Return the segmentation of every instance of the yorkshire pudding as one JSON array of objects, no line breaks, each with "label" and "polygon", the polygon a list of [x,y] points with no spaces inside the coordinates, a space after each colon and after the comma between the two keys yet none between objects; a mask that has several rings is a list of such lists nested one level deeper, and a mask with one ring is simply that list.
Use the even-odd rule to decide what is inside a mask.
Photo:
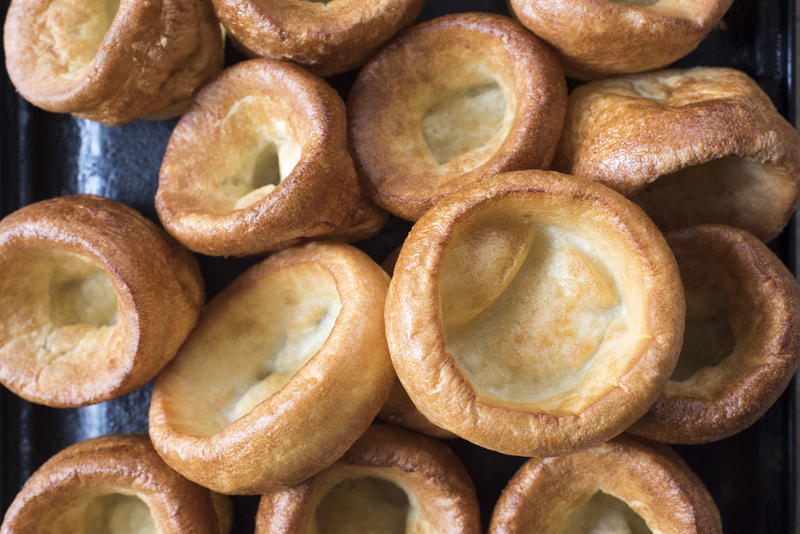
[{"label": "yorkshire pudding", "polygon": [[523,465],[504,490],[493,513],[489,534],[508,534],[526,532],[545,534],[626,533],[633,534],[723,534],[718,508],[704,485],[682,460],[665,446],[652,448],[631,439],[621,438],[571,455],[531,460]]},{"label": "yorkshire pudding", "polygon": [[294,487],[270,492],[262,496],[256,521],[256,534],[287,534],[321,532],[336,534],[368,533],[373,534],[477,534],[481,533],[478,505],[473,484],[464,468],[455,455],[443,444],[407,431],[383,425],[372,425],[345,455],[324,471]]},{"label": "yorkshire pudding", "polygon": [[13,84],[26,100],[48,111],[70,113],[110,125],[119,125],[138,118],[169,116],[179,113],[199,87],[215,76],[222,67],[222,33],[209,0],[186,1],[176,0],[12,0],[5,23],[4,40],[6,66]]},{"label": "yorkshire pudding", "polygon": [[694,50],[728,10],[733,0],[701,0],[688,2],[680,0],[509,0],[512,9],[523,25],[554,47],[565,70],[572,78],[587,79],[601,77],[605,75],[631,73],[661,68],[687,55]]},{"label": "yorkshire pudding", "polygon": [[150,381],[174,355],[194,325],[204,300],[203,281],[194,257],[137,211],[115,201],[90,195],[73,195],[35,203],[14,212],[0,222],[0,381],[13,392],[30,401],[56,407],[80,406],[100,402],[128,393]]},{"label": "yorkshire pudding", "polygon": [[52,457],[31,476],[6,512],[0,534],[24,533],[29,534],[62,533],[113,534],[226,534],[231,529],[232,507],[229,501],[183,478],[168,467],[155,452],[145,435],[112,435],[87,440],[71,446]]},{"label": "yorkshire pudding", "polygon": [[562,128],[566,103],[566,88],[564,76],[552,52],[534,36],[509,18],[483,13],[471,13],[444,16],[416,26],[405,32],[376,55],[360,72],[348,99],[348,126],[355,163],[367,191],[376,203],[392,213],[409,220],[415,220],[440,199],[466,186],[505,171],[545,167],[550,164]]},{"label": "yorkshire pudding", "polygon": [[765,93],[744,73],[729,68],[695,68],[686,70],[670,70],[593,82],[577,88],[570,96],[567,118],[554,165],[559,170],[606,184],[628,196],[642,207],[662,229],[667,230],[703,223],[725,224],[743,228],[765,241],[775,237],[787,223],[797,204],[800,173],[800,137],[793,127],[778,113]]},{"label": "yorkshire pudding", "polygon": [[378,231],[385,221],[385,215],[362,197],[347,146],[344,105],[337,93],[321,79],[290,63],[264,59],[241,62],[225,70],[215,81],[204,87],[177,125],[169,141],[160,172],[156,203],[158,214],[167,231],[191,249],[209,255],[252,255],[287,247],[302,240],[321,236],[352,239],[362,238]]},{"label": "yorkshire pudding", "polygon": [[753,424],[779,397],[797,369],[800,356],[800,288],[791,273],[767,247],[747,232],[726,226],[701,225],[670,233],[667,238],[679,264],[687,302],[686,326],[683,347],[677,367],[661,396],[646,415],[628,431],[650,439],[673,443],[701,443],[718,440],[734,434]]},{"label": "yorkshire pudding", "polygon": [[363,64],[369,56],[400,30],[412,23],[424,5],[424,0],[384,0],[378,3],[360,0],[213,0],[214,7],[220,19],[228,30],[237,47],[252,56],[260,56],[297,62],[322,77],[351,70]]},{"label": "yorkshire pudding", "polygon": [[387,337],[396,373],[419,411],[434,423],[482,447],[517,456],[543,456],[568,453],[613,438],[644,414],[657,397],[678,360],[684,321],[684,300],[678,269],[664,238],[640,209],[607,187],[549,171],[522,171],[503,174],[443,200],[416,222],[403,247],[390,286],[386,306]]},{"label": "yorkshire pudding", "polygon": [[382,313],[388,281],[386,274],[362,252],[346,244],[313,243],[275,254],[243,274],[206,306],[196,327],[171,364],[159,375],[154,387],[149,415],[150,435],[156,449],[170,466],[190,479],[221,493],[258,494],[279,486],[293,486],[328,466],[346,451],[367,428],[388,395],[393,376],[385,338]]}]

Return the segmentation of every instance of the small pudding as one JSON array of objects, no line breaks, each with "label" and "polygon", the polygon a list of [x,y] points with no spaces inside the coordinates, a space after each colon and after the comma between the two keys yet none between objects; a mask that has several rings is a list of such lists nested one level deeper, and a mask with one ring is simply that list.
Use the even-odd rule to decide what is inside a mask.
[{"label": "small pudding", "polygon": [[684,321],[683,294],[676,262],[661,234],[638,207],[604,186],[548,171],[522,171],[500,175],[444,200],[417,222],[403,246],[390,286],[386,307],[387,337],[397,375],[419,411],[433,423],[485,448],[522,457],[564,454],[613,438],[646,412],[673,371],[679,353]]},{"label": "small pudding", "polygon": [[413,433],[385,425],[372,425],[338,461],[320,473],[296,486],[267,492],[261,500],[256,521],[256,534],[330,533],[335,534],[365,533],[376,534],[422,534],[432,532],[444,534],[477,534],[481,533],[478,506],[473,485],[467,473],[455,455],[445,445]]},{"label": "small pudding", "polygon": [[73,195],[28,205],[0,221],[0,329],[0,382],[26,400],[55,407],[72,407],[100,402],[128,393],[150,381],[174,355],[194,325],[204,301],[203,281],[194,257],[138,212],[117,202],[91,195]]},{"label": "small pudding", "polygon": [[620,438],[574,454],[531,460],[524,464],[506,487],[496,505],[488,534],[508,534],[526,532],[541,534],[578,534],[595,533],[634,534],[722,534],[722,524],[717,506],[701,481],[677,455],[666,447],[652,448],[631,439]]},{"label": "small pudding", "polygon": [[138,118],[175,115],[183,109],[199,87],[215,76],[222,67],[222,34],[209,0],[200,0],[189,3],[172,0],[153,0],[145,2],[134,0],[12,0],[3,30],[6,64],[12,83],[27,101],[48,111],[70,113],[110,125],[124,124]]},{"label": "small pudding", "polygon": [[183,478],[167,466],[156,453],[145,435],[112,435],[87,440],[71,446],[52,457],[31,476],[6,512],[0,534],[22,533],[41,534],[53,532],[92,534],[183,534],[189,532],[201,534],[225,534],[230,531],[232,520],[232,506],[228,499],[215,494]]},{"label": "small pudding", "polygon": [[725,224],[745,229],[765,242],[774,238],[787,223],[797,204],[800,174],[800,135],[776,110],[766,94],[744,73],[729,68],[695,68],[686,70],[670,70],[593,82],[578,88],[571,94],[564,133],[560,142],[554,165],[559,170],[604,183],[630,197],[665,231],[695,224]]},{"label": "small pudding", "polygon": [[360,0],[213,0],[214,7],[221,21],[229,31],[235,45],[247,54],[295,62],[324,77],[354,69],[362,64],[397,32],[412,23],[424,5],[424,0],[385,0],[378,2]]},{"label": "small pudding", "polygon": [[264,59],[243,62],[231,67],[201,91],[172,133],[161,167],[156,202],[158,214],[167,231],[192,250],[208,255],[244,256],[265,253],[320,236],[348,239],[362,238],[378,231],[385,221],[385,215],[362,197],[347,146],[344,105],[337,93],[321,79],[292,64]]},{"label": "small pudding", "polygon": [[787,386],[800,363],[800,289],[793,275],[767,247],[747,232],[726,226],[700,225],[667,234],[667,239],[678,261],[687,301],[686,327],[683,347],[677,367],[661,396],[646,415],[628,431],[649,439],[672,443],[701,443],[719,440],[734,434],[751,425],[767,411]]},{"label": "small pudding", "polygon": [[376,203],[392,213],[409,220],[416,220],[440,199],[466,186],[505,171],[546,167],[551,161],[562,128],[566,103],[566,87],[563,73],[549,48],[512,20],[498,15],[471,13],[444,16],[413,27],[393,41],[373,58],[360,72],[348,99],[348,125],[356,166],[369,193]]},{"label": "small pudding", "polygon": [[731,5],[732,0],[700,0],[689,2],[677,0],[509,0],[511,8],[522,23],[556,50],[567,74],[578,79],[592,79],[614,74],[635,73],[664,67],[692,52],[723,16]]},{"label": "small pudding", "polygon": [[150,434],[156,449],[169,465],[188,478],[221,493],[258,494],[277,486],[294,485],[325,468],[345,452],[372,421],[388,394],[394,377],[386,345],[382,313],[388,281],[386,274],[364,254],[349,245],[314,243],[280,252],[247,271],[211,301],[173,363],[160,374],[154,387],[150,410]]}]

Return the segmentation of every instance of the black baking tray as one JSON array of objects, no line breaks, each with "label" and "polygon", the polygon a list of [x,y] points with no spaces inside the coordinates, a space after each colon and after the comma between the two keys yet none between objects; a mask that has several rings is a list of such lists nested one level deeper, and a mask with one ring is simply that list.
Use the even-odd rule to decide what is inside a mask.
[{"label": "black baking tray", "polygon": [[[51,114],[32,107],[16,94],[3,68],[0,143],[0,217],[30,202],[70,193],[93,193],[120,200],[155,220],[153,201],[161,158],[176,120],[155,122],[139,121],[115,129],[66,115]],[[714,444],[675,448],[708,486],[719,506],[726,534],[787,534],[796,533],[797,474],[796,455],[796,381],[757,424],[738,435]],[[146,432],[150,385],[121,398],[81,409],[54,409],[27,403],[0,386],[0,504],[4,512],[29,475],[54,453],[77,441],[107,433]],[[783,115],[794,124],[794,0],[736,0],[722,22],[690,56],[678,62],[677,66],[731,66],[745,71],[761,85]],[[459,439],[448,443],[461,458],[475,481],[481,505],[482,524],[485,530],[498,495],[524,459],[492,453]],[[210,297],[255,261],[199,257]],[[483,11],[509,14],[504,0],[429,0],[420,17],[421,21],[450,12]],[[358,244],[379,262],[400,242],[411,225],[393,218],[381,236]],[[795,219],[771,246],[795,274],[797,224]],[[252,532],[257,497],[236,497],[234,533]],[[355,74],[350,73],[330,78],[331,84],[345,96]],[[226,60],[233,63],[243,58],[229,47]],[[0,0],[5,14],[10,0]]]}]

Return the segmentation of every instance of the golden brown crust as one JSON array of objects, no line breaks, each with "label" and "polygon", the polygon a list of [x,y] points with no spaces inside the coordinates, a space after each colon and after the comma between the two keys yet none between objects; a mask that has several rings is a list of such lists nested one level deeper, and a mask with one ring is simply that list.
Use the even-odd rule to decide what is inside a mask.
[{"label": "golden brown crust", "polygon": [[[326,467],[343,454],[369,425],[388,395],[393,376],[385,338],[382,313],[388,280],[386,274],[363,253],[348,245],[331,243],[311,243],[280,252],[247,271],[211,301],[202,314],[197,327],[175,359],[159,376],[154,387],[149,416],[150,434],[156,449],[171,466],[188,478],[221,493],[256,494],[276,487],[294,485]],[[230,408],[224,388],[244,380],[245,366],[237,363],[238,354],[225,352],[228,341],[221,339],[218,347],[201,345],[204,331],[231,317],[236,317],[240,336],[244,338],[252,321],[247,315],[262,313],[258,308],[245,314],[233,304],[263,280],[308,265],[317,266],[332,277],[341,302],[341,309],[325,342],[291,377],[280,389],[213,433],[197,429],[205,421]],[[198,368],[198,360],[209,361],[207,377]],[[258,306],[269,307],[269,297]],[[224,385],[218,379],[221,374],[226,377]],[[205,381],[206,385],[195,385],[197,380]]]},{"label": "golden brown crust", "polygon": [[[363,184],[374,201],[394,214],[415,221],[438,200],[468,185],[505,171],[546,167],[551,161],[563,123],[566,88],[564,76],[551,51],[535,37],[507,17],[483,13],[467,13],[441,17],[412,27],[379,52],[360,72],[348,99],[348,124],[355,163]],[[505,111],[498,130],[483,144],[456,155],[441,163],[426,140],[423,130],[424,116],[437,105],[465,90],[491,86],[496,83],[505,101]],[[463,126],[459,128],[443,128],[451,134],[474,128]]]},{"label": "golden brown crust", "polygon": [[[162,163],[155,207],[165,228],[191,249],[209,255],[254,255],[286,247],[308,239],[323,236],[339,239],[359,239],[377,232],[385,221],[385,214],[361,196],[352,161],[347,150],[344,104],[336,92],[321,79],[290,63],[264,59],[257,59],[240,63],[227,69],[200,92],[173,132]],[[297,164],[281,172],[286,174],[272,191],[259,193],[258,183],[241,190],[241,184],[259,180],[259,162],[275,144],[294,148]],[[278,148],[276,167],[290,160]],[[260,152],[249,154],[251,145],[264,144]],[[273,133],[263,134],[261,129],[268,121]]]},{"label": "golden brown crust", "polygon": [[424,0],[390,0],[378,3],[361,0],[314,1],[300,0],[213,0],[215,10],[237,46],[250,56],[260,56],[296,62],[322,77],[351,70],[363,64],[368,57],[400,30],[412,23],[424,5]]},{"label": "golden brown crust", "polygon": [[[73,195],[35,203],[18,210],[0,221],[0,307],[0,379],[6,387],[30,401],[57,407],[79,406],[104,401],[132,391],[150,381],[173,356],[194,325],[205,298],[201,273],[193,256],[156,226],[131,208],[111,200],[90,195]],[[50,265],[63,262],[65,255],[83,258],[109,279],[115,294],[119,319],[106,342],[93,343],[81,334],[88,324],[62,324],[55,322],[52,310],[54,270]]]},{"label": "golden brown crust", "polygon": [[[668,230],[699,223],[727,224],[743,228],[765,241],[775,237],[786,224],[797,203],[800,174],[800,137],[794,129],[775,109],[768,96],[744,73],[729,68],[696,68],[685,70],[670,70],[593,82],[577,88],[571,95],[564,130],[553,166],[562,171],[603,183],[635,199],[661,227]],[[701,186],[696,178],[676,186],[685,188],[684,196],[659,202],[659,198],[647,195],[646,190],[665,183],[662,178],[676,172],[722,158],[740,158],[760,164],[764,175],[751,183],[735,179],[737,172],[728,170],[720,181]]]},{"label": "golden brown crust", "polygon": [[631,5],[639,2],[619,2],[604,0],[509,0],[515,14],[524,25],[555,48],[566,71],[572,78],[589,79],[605,75],[639,72],[663,67],[690,53],[714,27],[731,5],[732,0],[704,0],[696,2],[683,2],[672,0],[660,0],[651,5]]},{"label": "golden brown crust", "polygon": [[[417,222],[404,245],[386,298],[386,335],[397,374],[417,408],[432,422],[476,444],[508,454],[531,456],[565,454],[612,438],[633,423],[654,401],[677,362],[683,330],[683,295],[677,267],[664,239],[641,210],[610,189],[558,173],[543,171],[522,171],[500,175],[444,200]],[[569,396],[556,408],[538,408],[536,403],[500,400],[475,388],[447,346],[440,299],[443,255],[474,218],[482,215],[504,217],[509,213],[520,213],[526,224],[553,224],[588,239],[596,250],[606,250],[604,259],[621,268],[613,274],[626,298],[632,324],[639,324],[616,353],[623,359],[610,366],[608,375],[601,365],[594,368],[603,376],[602,387],[596,384],[590,371],[573,392],[581,401],[574,403]],[[475,257],[464,261],[480,263],[492,260]]]},{"label": "golden brown crust", "polygon": [[[14,0],[9,8],[4,33],[6,65],[11,79],[18,91],[30,102],[49,111],[70,113],[110,125],[116,125],[182,107],[200,87],[218,73],[222,66],[222,39],[219,25],[208,0],[121,0],[106,29],[100,21],[107,8],[103,2],[80,2],[73,0]],[[96,33],[93,41],[86,34]]]},{"label": "golden brown crust", "polygon": [[717,355],[725,359],[699,368],[683,381],[669,381],[661,396],[646,415],[629,429],[631,433],[655,440],[673,443],[704,443],[728,437],[753,424],[779,397],[797,369],[800,356],[800,288],[792,274],[767,247],[747,232],[726,226],[701,225],[670,233],[667,237],[681,269],[688,304],[687,319],[692,318],[698,323],[697,339],[686,336],[685,344],[693,341],[697,346],[684,349],[681,358],[691,358],[690,349],[698,353],[714,351],[713,313],[718,307],[723,310],[735,338],[731,353]]},{"label": "golden brown crust", "polygon": [[112,494],[134,495],[146,503],[159,533],[168,534],[200,533],[215,534],[220,533],[210,491],[183,478],[167,466],[156,453],[145,435],[111,435],[87,440],[71,446],[52,457],[31,476],[7,511],[0,534],[48,532],[64,513],[95,497]]},{"label": "golden brown crust", "polygon": [[256,534],[307,532],[316,519],[315,511],[322,500],[335,485],[347,476],[372,477],[388,480],[405,490],[411,502],[418,507],[418,518],[416,524],[408,525],[406,532],[417,534],[428,533],[480,533],[480,523],[478,505],[473,484],[460,461],[446,446],[433,440],[390,426],[375,424],[370,427],[337,462],[324,471],[292,488],[270,492],[262,496],[256,520]]},{"label": "golden brown crust", "polygon": [[718,510],[711,496],[698,478],[680,458],[666,447],[652,448],[632,439],[620,438],[571,455],[553,458],[533,459],[524,464],[507,486],[496,505],[489,530],[490,534],[533,532],[541,534],[557,534],[568,518],[597,491],[612,495],[623,501],[646,522],[651,531],[666,534],[722,534],[722,526]]}]

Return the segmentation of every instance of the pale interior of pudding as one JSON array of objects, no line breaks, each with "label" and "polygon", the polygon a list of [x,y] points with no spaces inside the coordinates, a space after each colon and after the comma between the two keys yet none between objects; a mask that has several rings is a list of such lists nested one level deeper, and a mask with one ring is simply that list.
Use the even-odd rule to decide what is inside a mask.
[{"label": "pale interior of pudding", "polygon": [[216,180],[217,191],[226,209],[242,209],[252,205],[273,191],[278,184],[291,173],[301,157],[301,147],[294,137],[288,124],[284,121],[270,116],[268,111],[273,104],[268,96],[247,96],[232,104],[216,131],[219,145],[209,157],[206,173]]},{"label": "pale interior of pudding", "polygon": [[629,507],[627,503],[611,495],[598,491],[592,497],[570,516],[564,529],[560,534],[652,534],[644,520]]},{"label": "pale interior of pudding", "polygon": [[44,31],[38,37],[39,42],[46,52],[46,57],[50,58],[57,75],[67,78],[78,78],[84,75],[93,62],[119,7],[119,0],[89,0],[77,2],[73,0],[50,0],[43,14]]},{"label": "pale interior of pudding", "polygon": [[406,534],[409,520],[410,505],[408,496],[404,490],[390,481],[373,477],[362,477],[358,478],[345,478],[326,494],[315,510],[311,533],[322,534],[346,534],[359,533],[382,534]]},{"label": "pale interior of pudding", "polygon": [[537,409],[578,410],[592,401],[592,396],[614,385],[629,364],[626,360],[632,337],[639,326],[630,324],[624,297],[610,268],[590,241],[554,225],[528,223],[521,220],[482,220],[466,229],[444,251],[440,287],[443,325],[448,348],[479,394],[509,402],[534,404]]},{"label": "pale interior of pudding", "polygon": [[507,105],[501,87],[495,82],[470,87],[454,92],[439,100],[425,112],[422,121],[423,136],[438,164],[444,164],[458,156],[484,146],[501,130],[506,113]]},{"label": "pale interior of pudding", "polygon": [[722,302],[718,300],[693,298],[687,292],[687,305],[685,329],[682,349],[678,363],[671,377],[673,381],[683,381],[689,379],[695,372],[704,367],[714,367],[733,352],[736,341],[729,317],[729,312]]},{"label": "pale interior of pudding", "polygon": [[662,229],[671,229],[695,224],[708,223],[726,224],[748,229],[773,226],[778,223],[765,220],[766,207],[779,218],[790,209],[796,186],[791,178],[776,167],[737,157],[726,157],[695,166],[689,167],[658,179],[642,190],[631,196],[631,200],[640,205]]},{"label": "pale interior of pudding", "polygon": [[[27,254],[9,266],[0,304],[0,318],[10,339],[0,339],[0,345],[17,344],[25,347],[24,353],[36,358],[38,366],[45,366],[57,360],[62,362],[71,361],[75,364],[98,358],[112,350],[110,342],[119,319],[117,296],[110,279],[102,267],[93,261],[77,254],[64,251],[53,250],[45,252]],[[23,355],[21,349],[12,351]]]},{"label": "pale interior of pudding", "polygon": [[116,493],[97,496],[83,501],[72,507],[56,519],[53,525],[53,531],[65,534],[158,534],[148,505],[138,496]]},{"label": "pale interior of pudding", "polygon": [[227,295],[227,299],[216,308],[213,316],[206,317],[189,337],[177,356],[182,364],[175,379],[169,386],[176,425],[185,433],[200,437],[212,435],[250,411],[260,403],[285,386],[294,375],[324,345],[342,308],[334,279],[324,267],[311,263],[288,266],[273,272],[235,293]]}]

